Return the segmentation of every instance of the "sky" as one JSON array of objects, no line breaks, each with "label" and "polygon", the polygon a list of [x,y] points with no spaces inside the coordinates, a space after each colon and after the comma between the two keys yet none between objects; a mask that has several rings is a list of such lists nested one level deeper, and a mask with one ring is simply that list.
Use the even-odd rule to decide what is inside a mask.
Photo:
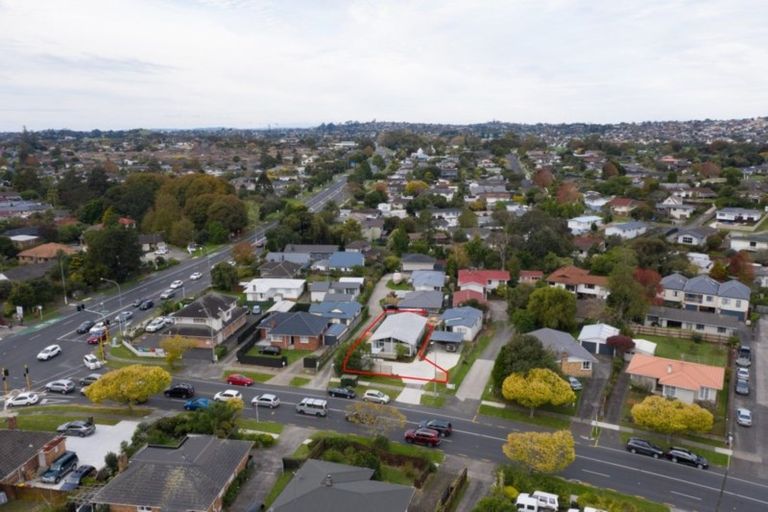
[{"label": "sky", "polygon": [[284,127],[371,120],[446,123],[474,123],[495,120],[526,123],[597,122],[746,118],[768,115],[768,3],[763,0],[243,0],[0,0],[0,131],[63,129],[195,128],[221,126],[240,128]]}]

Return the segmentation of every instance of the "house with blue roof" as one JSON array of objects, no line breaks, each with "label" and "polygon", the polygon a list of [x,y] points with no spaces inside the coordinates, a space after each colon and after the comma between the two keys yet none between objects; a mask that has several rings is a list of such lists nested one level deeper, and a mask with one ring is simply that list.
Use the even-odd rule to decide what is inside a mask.
[{"label": "house with blue roof", "polygon": [[481,310],[468,306],[446,309],[441,316],[441,321],[446,331],[457,333],[462,333],[464,341],[473,341],[482,328],[483,324],[483,313]]},{"label": "house with blue roof", "polygon": [[340,323],[345,325],[349,325],[360,315],[362,307],[360,303],[356,302],[335,302],[325,301],[323,302],[311,304],[309,309],[309,313],[327,319],[329,323]]},{"label": "house with blue roof", "polygon": [[736,280],[731,280],[721,283],[706,275],[700,275],[690,279],[677,273],[663,277],[660,283],[662,290],[659,296],[666,306],[682,308],[686,310],[717,314],[734,317],[741,321],[745,321],[748,315],[751,292],[750,288]]},{"label": "house with blue roof", "polygon": [[410,279],[415,291],[441,291],[445,283],[446,277],[445,273],[441,271],[429,270],[416,270],[412,272]]},{"label": "house with blue roof", "polygon": [[328,260],[328,270],[335,270],[343,272],[350,272],[356,267],[360,267],[364,266],[364,257],[361,252],[347,251],[342,252],[336,252],[331,255]]}]

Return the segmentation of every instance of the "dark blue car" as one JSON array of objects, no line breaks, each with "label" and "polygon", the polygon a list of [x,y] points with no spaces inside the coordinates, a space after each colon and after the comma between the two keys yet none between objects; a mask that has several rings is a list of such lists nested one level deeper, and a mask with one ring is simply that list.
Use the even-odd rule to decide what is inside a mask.
[{"label": "dark blue car", "polygon": [[210,400],[207,398],[196,398],[185,401],[184,409],[190,411],[194,411],[200,409],[207,409],[210,405]]}]

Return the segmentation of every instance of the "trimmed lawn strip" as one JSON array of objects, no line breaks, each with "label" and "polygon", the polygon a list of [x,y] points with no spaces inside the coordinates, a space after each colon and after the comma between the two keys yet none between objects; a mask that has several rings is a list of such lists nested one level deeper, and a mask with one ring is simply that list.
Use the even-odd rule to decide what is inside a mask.
[{"label": "trimmed lawn strip", "polygon": [[420,403],[421,405],[426,406],[440,408],[444,406],[446,398],[442,393],[437,396],[433,396],[425,394],[421,394]]},{"label": "trimmed lawn strip", "polygon": [[[693,452],[706,458],[711,465],[726,467],[729,465],[730,456],[713,451],[691,446],[685,443],[685,440],[673,437],[671,442],[667,440],[665,436],[661,435],[650,435],[643,433],[641,437],[657,445],[663,449],[673,446],[685,448]],[[623,443],[626,443],[629,438],[638,435],[621,432],[620,437]]]},{"label": "trimmed lawn strip", "polygon": [[17,419],[19,428],[28,430],[45,431],[55,431],[58,426],[69,421],[83,420],[85,416],[93,416],[95,423],[106,425],[114,425],[123,419],[139,418],[150,414],[151,410],[144,408],[136,408],[130,412],[127,407],[100,407],[78,406],[43,406],[19,410]]},{"label": "trimmed lawn strip", "polygon": [[313,351],[296,349],[290,350],[283,350],[279,356],[262,354],[260,353],[261,347],[254,345],[247,353],[246,355],[263,357],[268,358],[280,359],[284,356],[286,359],[286,366],[287,366],[313,353]]},{"label": "trimmed lawn strip", "polygon": [[[439,464],[444,460],[444,453],[440,450],[430,449],[408,444],[391,441],[389,444],[389,452],[394,454],[423,457],[432,462]],[[355,441],[367,446],[371,445],[372,439],[366,437],[353,434],[347,434],[341,435],[335,432],[329,431],[322,431],[312,436],[312,439],[318,439],[324,437],[341,437]],[[303,451],[305,457],[308,450],[305,444],[294,453],[294,457],[299,457],[298,452]]]},{"label": "trimmed lawn strip", "polygon": [[[387,386],[391,388],[404,388],[405,384],[400,378],[394,377],[371,376],[363,375],[359,375],[359,382],[366,382],[372,384],[381,384]],[[374,385],[370,386],[362,386],[362,389],[375,389]]]},{"label": "trimmed lawn strip", "polygon": [[692,340],[648,335],[642,335],[641,338],[657,343],[655,356],[678,360],[682,360],[721,367],[726,367],[728,354],[726,345],[724,345],[702,341],[697,343]]},{"label": "trimmed lawn strip", "polygon": [[241,418],[237,422],[239,427],[244,429],[277,434],[282,433],[284,426],[283,424],[271,421],[256,421],[255,419],[245,418]]},{"label": "trimmed lawn strip", "polygon": [[229,375],[234,374],[238,374],[243,375],[252,379],[256,382],[262,383],[267,381],[276,376],[274,374],[270,374],[262,373],[247,371],[226,371],[224,374],[224,379],[226,379]]},{"label": "trimmed lawn strip", "polygon": [[[170,372],[176,371],[181,369],[184,365],[178,363],[173,368],[162,358],[145,358],[137,356],[122,345],[115,347],[105,347],[105,353],[116,358],[128,360],[129,361],[115,360],[107,358],[106,366],[115,369],[136,364],[151,366],[159,366]],[[97,345],[93,351],[97,356],[100,353]]]},{"label": "trimmed lawn strip", "polygon": [[382,463],[380,467],[381,475],[381,481],[408,486],[413,486],[413,479],[408,477],[403,471],[396,467],[390,466]]},{"label": "trimmed lawn strip", "polygon": [[386,287],[391,290],[408,291],[413,289],[411,285],[407,281],[403,280],[399,284],[395,284],[393,280],[389,280],[386,284]]},{"label": "trimmed lawn strip", "polygon": [[556,417],[541,415],[537,415],[530,417],[529,412],[507,406],[506,408],[501,408],[485,405],[481,405],[479,409],[480,414],[488,416],[493,416],[520,422],[533,424],[560,430],[570,428],[570,421]]},{"label": "trimmed lawn strip", "polygon": [[310,383],[312,379],[297,376],[292,378],[289,384],[290,386],[297,387],[302,387]]},{"label": "trimmed lawn strip", "polygon": [[[80,415],[57,414],[53,415],[43,414],[35,414],[33,415],[21,415],[17,417],[18,428],[23,430],[44,431],[55,432],[58,426],[66,422],[85,419]],[[120,419],[112,417],[108,417],[94,416],[95,424],[114,425],[118,423]]]},{"label": "trimmed lawn strip", "polygon": [[288,484],[293,478],[293,472],[285,472],[280,475],[265,499],[264,504],[266,508],[269,508],[276,499],[282,492]]}]

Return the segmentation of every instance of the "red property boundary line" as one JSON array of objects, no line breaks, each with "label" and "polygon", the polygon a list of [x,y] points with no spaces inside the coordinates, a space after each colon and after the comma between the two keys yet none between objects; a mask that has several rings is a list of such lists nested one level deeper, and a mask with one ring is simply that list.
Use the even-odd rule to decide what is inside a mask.
[{"label": "red property boundary line", "polygon": [[448,381],[448,371],[430,359],[425,354],[435,326],[428,323],[426,329],[427,331],[417,354],[420,360],[425,360],[443,374],[444,378],[429,378],[417,376],[411,376],[361,370],[346,367],[352,353],[363,341],[370,332],[378,327],[385,317],[391,314],[396,314],[406,312],[415,313],[425,317],[429,315],[425,309],[407,308],[403,309],[383,310],[365,329],[348,349],[343,361],[342,368],[342,373],[353,374],[364,376],[374,376],[397,379],[407,379],[425,382],[433,382],[446,384]]}]

